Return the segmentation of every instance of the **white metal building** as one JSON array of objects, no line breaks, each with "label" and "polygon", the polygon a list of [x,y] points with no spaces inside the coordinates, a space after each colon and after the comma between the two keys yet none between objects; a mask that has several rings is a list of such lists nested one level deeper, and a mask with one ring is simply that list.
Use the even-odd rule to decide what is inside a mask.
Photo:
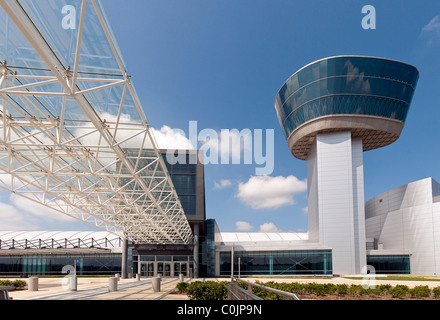
[{"label": "white metal building", "polygon": [[431,178],[427,178],[401,186],[378,195],[366,202],[365,210],[366,220],[366,237],[374,240],[377,244],[377,249],[368,251],[368,255],[391,255],[408,254],[410,258],[410,266],[411,274],[428,275],[440,275],[440,184]]}]

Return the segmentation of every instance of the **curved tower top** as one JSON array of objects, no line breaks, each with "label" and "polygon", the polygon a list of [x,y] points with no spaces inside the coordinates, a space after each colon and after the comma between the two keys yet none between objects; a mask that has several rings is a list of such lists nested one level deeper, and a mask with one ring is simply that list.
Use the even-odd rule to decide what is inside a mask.
[{"label": "curved tower top", "polygon": [[306,160],[317,134],[350,130],[353,138],[362,138],[364,152],[391,144],[399,138],[413,95],[419,75],[418,71],[414,66],[397,61],[381,58],[361,56],[337,56],[318,60],[302,68],[291,76],[280,89],[275,100],[275,109],[289,147],[293,155],[299,159]]}]

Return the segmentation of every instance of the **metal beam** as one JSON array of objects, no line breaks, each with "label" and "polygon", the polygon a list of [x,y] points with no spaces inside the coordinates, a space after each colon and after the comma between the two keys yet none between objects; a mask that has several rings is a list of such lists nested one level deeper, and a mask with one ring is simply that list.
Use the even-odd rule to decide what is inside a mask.
[{"label": "metal beam", "polygon": [[[0,160],[0,172],[6,173],[10,179],[0,177],[0,187],[23,197],[39,203],[58,211],[112,232],[116,232],[135,242],[166,243],[189,243],[192,238],[192,232],[160,153],[143,114],[131,83],[122,63],[100,8],[95,1],[91,1],[98,21],[106,37],[121,75],[110,76],[96,73],[96,79],[90,74],[86,77],[79,76],[81,49],[84,39],[83,34],[87,27],[86,10],[86,0],[82,0],[76,43],[72,53],[75,57],[72,69],[56,55],[57,49],[51,47],[50,39],[45,39],[37,24],[19,3],[13,0],[0,0],[0,5],[45,64],[44,74],[36,74],[36,69],[23,66],[8,67],[6,62],[0,65],[0,94],[3,104],[0,114]],[[94,94],[122,87],[117,114],[113,114],[108,122],[96,109],[102,106],[93,104]],[[140,122],[134,123],[125,121],[127,112],[125,104],[128,95],[134,103]],[[74,103],[83,114],[75,120],[68,111],[67,102]],[[46,104],[48,99],[61,99],[58,109]],[[59,85],[60,92],[44,90],[46,85]],[[127,156],[127,147],[137,149],[136,156]],[[99,85],[80,88],[86,82],[95,82]]]}]

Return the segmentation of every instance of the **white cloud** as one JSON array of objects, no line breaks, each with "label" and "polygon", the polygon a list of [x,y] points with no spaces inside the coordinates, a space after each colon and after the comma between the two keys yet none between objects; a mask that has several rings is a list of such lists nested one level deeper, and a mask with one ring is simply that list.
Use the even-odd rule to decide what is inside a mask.
[{"label": "white cloud", "polygon": [[440,15],[437,15],[431,19],[429,23],[422,28],[422,31],[436,31],[440,30]]},{"label": "white cloud", "polygon": [[228,187],[232,185],[231,181],[226,179],[222,179],[222,180],[219,181],[221,182],[214,182],[214,186],[216,189],[220,189]]},{"label": "white cloud", "polygon": [[258,232],[282,232],[282,230],[278,229],[274,223],[270,222],[266,223],[262,223],[264,224],[260,225],[260,228]]},{"label": "white cloud", "polygon": [[249,129],[243,129],[239,131],[238,129],[222,129],[219,133],[213,129],[204,129],[199,132],[198,138],[201,143],[200,149],[205,151],[205,157],[208,163],[218,163],[220,158],[220,162],[223,164],[241,164],[239,163],[248,164],[252,164],[252,131]]},{"label": "white cloud", "polygon": [[28,230],[33,228],[33,224],[30,222],[29,218],[24,215],[21,211],[17,210],[17,208],[11,205],[0,202],[0,230]]},{"label": "white cloud", "polygon": [[174,129],[165,125],[159,130],[152,128],[152,131],[157,143],[159,148],[164,149],[172,149],[176,150],[181,149],[195,149],[190,140],[186,136],[183,130],[178,129]]},{"label": "white cloud", "polygon": [[243,202],[254,209],[275,209],[287,205],[291,205],[295,203],[293,196],[306,190],[307,188],[307,184],[305,180],[299,180],[296,176],[290,175],[286,177],[280,176],[275,177],[267,176],[253,176],[245,183],[239,182],[237,197]]},{"label": "white cloud", "polygon": [[[12,204],[18,209],[22,212],[26,212],[38,217],[52,220],[63,221],[75,221],[75,219],[67,215],[45,206],[29,199],[19,196],[15,194],[11,194],[10,199]],[[64,203],[60,200],[56,200],[62,203]]]},{"label": "white cloud", "polygon": [[254,227],[251,224],[245,221],[238,221],[234,224],[236,225],[236,230],[239,231],[249,231]]},{"label": "white cloud", "polygon": [[422,29],[421,33],[422,39],[427,42],[428,47],[429,46],[437,44],[438,46],[440,43],[440,15],[436,15],[430,20],[428,24],[425,25]]}]

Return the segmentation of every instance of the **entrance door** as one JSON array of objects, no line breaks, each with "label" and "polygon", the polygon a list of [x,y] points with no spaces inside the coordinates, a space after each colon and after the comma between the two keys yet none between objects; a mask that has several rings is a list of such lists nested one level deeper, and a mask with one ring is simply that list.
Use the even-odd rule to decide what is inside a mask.
[{"label": "entrance door", "polygon": [[188,262],[174,262],[174,276],[177,277],[180,275],[178,274],[182,274],[186,277],[188,276],[187,274],[188,266]]},{"label": "entrance door", "polygon": [[188,276],[187,271],[188,273],[188,262],[182,262],[180,265],[181,271],[180,269],[180,273],[181,273],[186,277]]},{"label": "entrance door", "polygon": [[154,262],[148,262],[147,265],[147,276],[149,277],[153,277],[154,275]]},{"label": "entrance door", "polygon": [[151,277],[154,276],[154,262],[141,262],[140,275],[143,276]]},{"label": "entrance door", "polygon": [[171,263],[164,263],[164,276],[167,277],[171,276]]},{"label": "entrance door", "polygon": [[171,274],[171,263],[169,262],[157,262],[157,273],[160,274],[165,277],[169,277]]}]

